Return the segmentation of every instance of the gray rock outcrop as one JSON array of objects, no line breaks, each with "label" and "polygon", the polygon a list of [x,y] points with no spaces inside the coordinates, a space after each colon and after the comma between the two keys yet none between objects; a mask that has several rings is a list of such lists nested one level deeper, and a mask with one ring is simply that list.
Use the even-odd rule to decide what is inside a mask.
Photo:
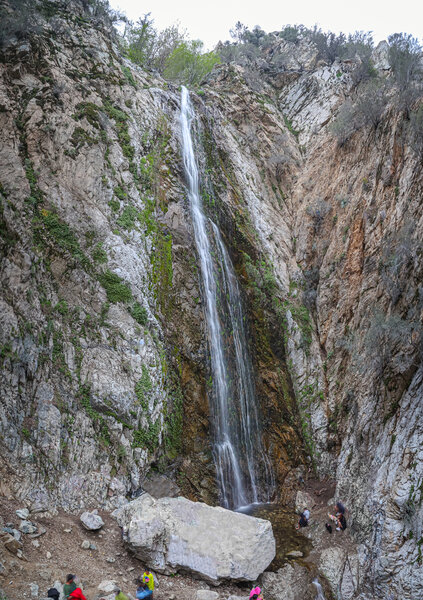
[{"label": "gray rock outcrop", "polygon": [[124,541],[135,556],[155,570],[167,574],[181,571],[195,574],[212,583],[217,585],[226,580],[239,581],[254,581],[268,567],[275,555],[275,542],[270,522],[227,510],[219,507],[212,507],[182,498],[164,498],[156,500],[146,493],[113,513],[122,529]]},{"label": "gray rock outcrop", "polygon": [[100,530],[104,523],[104,522],[100,515],[98,515],[97,511],[90,512],[86,511],[80,517],[81,522],[85,529],[92,531]]}]

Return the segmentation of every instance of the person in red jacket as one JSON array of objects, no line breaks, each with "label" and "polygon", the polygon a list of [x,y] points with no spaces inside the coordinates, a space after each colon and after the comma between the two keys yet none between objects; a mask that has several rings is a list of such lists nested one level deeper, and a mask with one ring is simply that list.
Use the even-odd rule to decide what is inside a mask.
[{"label": "person in red jacket", "polygon": [[87,600],[85,596],[83,594],[81,588],[77,587],[69,596],[69,599],[76,600]]}]

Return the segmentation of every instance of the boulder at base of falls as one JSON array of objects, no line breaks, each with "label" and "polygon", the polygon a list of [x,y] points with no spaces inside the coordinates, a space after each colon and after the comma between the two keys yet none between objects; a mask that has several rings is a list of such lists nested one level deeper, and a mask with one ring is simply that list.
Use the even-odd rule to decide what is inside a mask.
[{"label": "boulder at base of falls", "polygon": [[179,571],[192,573],[216,585],[228,580],[237,581],[254,581],[268,567],[275,555],[275,541],[271,525],[269,521],[234,512],[220,507],[211,507],[203,503],[193,502],[183,497],[154,499],[149,494],[143,494],[139,498],[116,510],[113,514],[122,528],[124,541],[135,556],[152,569],[165,574],[169,574]]}]

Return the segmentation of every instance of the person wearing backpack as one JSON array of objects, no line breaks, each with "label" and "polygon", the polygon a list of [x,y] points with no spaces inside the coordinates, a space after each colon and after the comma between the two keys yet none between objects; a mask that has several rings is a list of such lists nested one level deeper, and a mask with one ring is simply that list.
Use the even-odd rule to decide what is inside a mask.
[{"label": "person wearing backpack", "polygon": [[143,576],[144,581],[140,580],[138,580],[138,584],[139,584],[136,592],[136,596],[137,600],[143,600],[147,598],[151,600],[153,593],[148,587],[149,579],[146,575],[145,579]]}]

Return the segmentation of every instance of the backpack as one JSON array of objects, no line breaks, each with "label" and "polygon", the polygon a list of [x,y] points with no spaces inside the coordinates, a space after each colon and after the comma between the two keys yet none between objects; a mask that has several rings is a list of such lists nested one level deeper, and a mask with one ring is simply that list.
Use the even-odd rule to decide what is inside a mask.
[{"label": "backpack", "polygon": [[327,530],[331,535],[332,532],[332,526],[330,524],[326,523],[325,526]]}]

